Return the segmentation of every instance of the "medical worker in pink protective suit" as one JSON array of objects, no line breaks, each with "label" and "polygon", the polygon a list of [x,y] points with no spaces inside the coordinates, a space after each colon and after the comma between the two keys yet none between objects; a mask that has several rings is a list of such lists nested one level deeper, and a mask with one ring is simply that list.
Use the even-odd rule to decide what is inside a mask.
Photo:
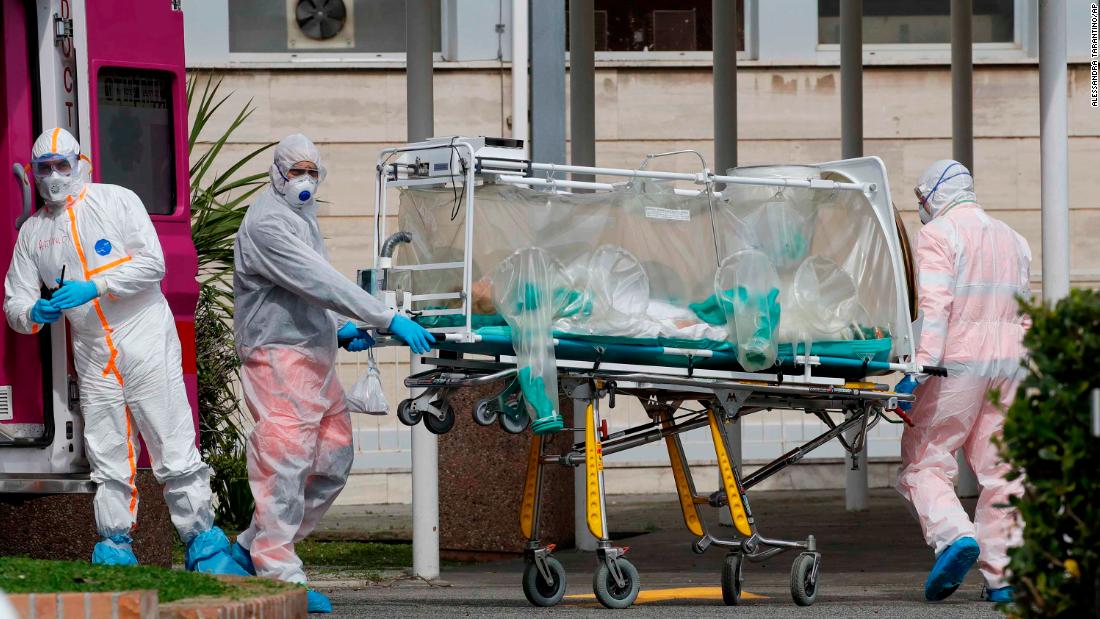
[{"label": "medical worker in pink protective suit", "polygon": [[[987,599],[998,602],[1011,601],[1013,592],[1006,579],[1007,549],[1019,543],[1022,526],[1015,511],[1004,507],[1012,496],[1022,493],[1022,481],[1006,481],[1009,465],[1000,458],[994,439],[1002,432],[1005,408],[1013,401],[1021,377],[1022,339],[1029,322],[1019,311],[1016,295],[1029,295],[1030,250],[1025,239],[1002,222],[988,215],[976,201],[972,176],[967,168],[957,161],[941,160],[931,165],[920,178],[916,191],[922,224],[917,240],[918,294],[923,323],[916,362],[922,365],[946,366],[948,377],[905,377],[896,390],[916,395],[912,410],[913,427],[907,427],[902,438],[902,461],[896,488],[913,506],[928,544],[935,549],[937,560],[924,586],[927,600],[943,600],[955,591],[976,561],[987,585]],[[962,448],[982,487],[973,523],[968,517],[956,495],[953,485],[957,474],[956,451]],[[999,390],[999,402],[990,401],[991,390]]]},{"label": "medical worker in pink protective suit", "polygon": [[[192,571],[246,575],[230,556],[227,536],[213,524],[209,467],[201,461],[181,367],[181,346],[171,310],[159,286],[165,274],[165,262],[156,231],[138,195],[122,186],[90,182],[90,164],[73,135],[58,127],[44,132],[33,144],[31,166],[36,185],[45,205],[21,225],[5,284],[4,310],[9,325],[19,333],[31,334],[66,317],[71,331],[73,355],[78,376],[86,453],[96,487],[94,502],[96,528],[102,539],[93,547],[93,564],[135,565],[131,534],[136,525],[139,499],[135,478],[142,437],[149,452],[154,476],[164,487],[164,496],[172,521],[186,547],[185,566]],[[55,291],[43,295],[43,286]]]},{"label": "medical worker in pink protective suit", "polygon": [[[396,313],[330,266],[318,223],[316,193],[326,174],[318,149],[304,135],[296,134],[283,139],[276,147],[270,173],[271,184],[249,209],[241,225],[235,244],[235,339],[242,364],[241,377],[245,401],[256,422],[247,446],[249,481],[256,505],[251,525],[231,548],[238,562],[259,575],[304,585],[307,579],[295,551],[294,544],[309,534],[345,485],[352,463],[353,453],[350,418],[335,368],[337,345],[356,351],[371,345],[371,335],[344,316],[357,319],[371,327],[386,328],[418,353],[427,353],[433,336],[410,319]],[[331,605],[322,593],[308,591],[310,612],[331,612]]]}]

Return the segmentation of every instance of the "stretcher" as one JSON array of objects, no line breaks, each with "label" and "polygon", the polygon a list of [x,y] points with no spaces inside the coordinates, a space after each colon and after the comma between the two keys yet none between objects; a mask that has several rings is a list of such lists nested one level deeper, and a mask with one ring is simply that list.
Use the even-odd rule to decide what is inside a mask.
[{"label": "stretcher", "polygon": [[[902,401],[912,401],[911,394],[894,394],[887,385],[863,381],[787,375],[576,361],[557,359],[562,395],[573,402],[573,431],[583,431],[584,439],[563,452],[553,453],[546,448],[543,435],[531,434],[521,506],[520,527],[526,540],[523,592],[535,606],[553,606],[562,600],[567,580],[563,565],[553,557],[554,545],[541,544],[538,527],[542,506],[541,480],[545,466],[584,466],[586,523],[597,544],[594,592],[598,601],[609,608],[628,608],[639,593],[639,572],[625,557],[626,549],[613,545],[607,521],[602,457],[658,441],[666,444],[684,525],[696,538],[691,550],[701,554],[711,547],[727,550],[721,577],[723,600],[732,606],[741,602],[743,561],[762,562],[790,549],[798,552],[791,569],[791,595],[796,604],[806,606],[815,602],[821,557],[813,535],[801,541],[766,538],[753,517],[747,490],[836,438],[851,455],[860,453],[870,430]],[[406,378],[406,386],[423,392],[416,398],[402,402],[402,421],[415,424],[422,416],[429,429],[451,408],[449,399],[462,389],[494,383],[499,388],[476,404],[474,419],[483,426],[499,422],[506,431],[521,432],[528,423],[515,383],[515,357],[504,355],[489,360],[464,358],[423,358],[433,368]],[[820,420],[828,430],[742,477],[727,435],[744,416],[772,409],[797,409]],[[700,428],[710,428],[722,488],[708,496],[698,493],[679,435]],[[599,413],[602,399],[612,405],[620,396],[636,397],[650,418],[647,422],[610,434]],[[728,539],[709,530],[701,510],[706,506],[728,509],[736,535]],[[444,350],[462,350],[463,345],[443,345]]]},{"label": "stretcher", "polygon": [[[564,596],[566,575],[551,546],[540,542],[541,480],[545,466],[585,467],[586,525],[598,542],[594,591],[599,602],[611,608],[628,608],[639,592],[640,576],[608,532],[602,457],[658,441],[667,446],[684,525],[696,537],[692,550],[726,549],[721,588],[727,605],[740,603],[743,561],[762,561],[789,550],[799,551],[791,570],[791,595],[798,605],[815,602],[821,557],[814,538],[787,541],[763,536],[754,520],[747,495],[750,488],[835,438],[853,455],[862,451],[869,430],[911,395],[895,393],[875,377],[894,372],[942,374],[941,368],[920,368],[913,361],[915,339],[907,284],[911,271],[895,221],[882,161],[872,157],[799,168],[732,170],[730,174],[665,172],[647,168],[655,155],[633,170],[540,164],[526,160],[513,143],[457,136],[383,150],[378,163],[374,266],[359,272],[360,284],[390,306],[415,318],[434,333],[441,355],[420,360],[432,368],[404,380],[415,395],[399,403],[397,416],[406,426],[422,423],[433,433],[446,433],[456,421],[451,399],[461,389],[492,384],[496,387],[473,408],[475,422],[517,434],[533,428],[519,522],[527,541],[523,591],[532,605],[553,606]],[[821,421],[822,434],[743,477],[727,435],[747,415],[774,409],[799,410]],[[709,427],[722,487],[706,496],[696,490],[679,435]],[[644,423],[611,434],[600,416],[601,400],[612,406],[622,396],[637,398],[650,419]],[[721,537],[706,528],[702,507],[727,508],[734,524],[734,537]],[[551,453],[543,437],[555,431],[582,431],[584,438],[563,452]],[[397,233],[386,234],[390,189],[403,191]],[[573,420],[532,418],[550,407],[555,416],[562,400],[573,403]],[[560,172],[626,179],[626,185],[559,178]],[[521,266],[530,275],[515,286]]]}]

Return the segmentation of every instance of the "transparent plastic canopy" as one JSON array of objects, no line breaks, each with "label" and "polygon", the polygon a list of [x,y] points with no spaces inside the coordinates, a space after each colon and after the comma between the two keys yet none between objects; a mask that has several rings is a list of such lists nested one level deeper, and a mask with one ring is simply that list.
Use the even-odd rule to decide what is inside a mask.
[{"label": "transparent plastic canopy", "polygon": [[[541,263],[560,265],[562,281],[550,283],[570,288],[548,327],[557,337],[598,338],[679,347],[735,350],[745,369],[762,370],[781,360],[780,345],[877,339],[891,356],[895,338],[908,333],[908,323],[898,305],[904,302],[904,281],[893,271],[899,244],[891,219],[888,229],[867,196],[859,191],[733,184],[721,188],[721,196],[677,194],[670,185],[634,179],[610,192],[567,194],[489,183],[474,188],[473,242],[470,251],[472,289],[463,292],[462,268],[400,271],[400,266],[463,262],[467,211],[453,189],[402,189],[398,228],[411,233],[413,241],[398,247],[391,285],[420,294],[467,292],[474,329],[517,321],[498,303],[498,267],[521,250],[538,247]],[[464,329],[461,300],[424,299],[415,308],[437,310],[421,321],[431,329]],[[823,178],[816,167],[734,170],[739,176]]]}]

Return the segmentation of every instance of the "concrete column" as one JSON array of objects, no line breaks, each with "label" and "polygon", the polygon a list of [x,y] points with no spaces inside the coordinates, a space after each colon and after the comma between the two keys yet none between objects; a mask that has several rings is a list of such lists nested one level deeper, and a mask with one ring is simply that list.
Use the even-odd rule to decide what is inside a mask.
[{"label": "concrete column", "polygon": [[1042,289],[1044,302],[1053,303],[1069,294],[1069,251],[1067,76],[1067,6],[1061,0],[1039,0],[1039,49],[1041,169],[1042,239]]},{"label": "concrete column", "polygon": [[[840,0],[840,24],[841,124],[842,158],[854,158],[863,156],[862,14],[862,0]],[[867,448],[865,442],[862,450],[857,454],[846,455],[846,510],[859,511],[867,508],[868,498]],[[845,435],[850,442],[855,435],[850,431]]]},{"label": "concrete column", "polygon": [[[531,74],[530,102],[531,106],[531,160],[543,163],[565,163],[565,37],[565,0],[538,0],[530,2]],[[564,178],[563,174],[558,173],[556,178]]]},{"label": "concrete column", "polygon": [[[594,0],[569,0],[569,50],[570,102],[569,109],[570,123],[571,165],[595,166],[594,75]],[[572,179],[578,181],[595,181],[594,175],[573,173]]]},{"label": "concrete column", "polygon": [[[440,574],[439,545],[438,444],[436,436],[428,431],[422,423],[412,428],[413,568],[414,575],[427,580],[437,579]],[[432,137],[434,130],[433,91],[432,73],[433,69],[431,11],[431,0],[407,0],[406,5],[407,118],[407,140],[413,142]],[[414,355],[410,359],[410,372],[415,373],[424,369],[419,357]],[[420,395],[418,390],[412,396]]]},{"label": "concrete column", "polygon": [[530,152],[529,143],[529,73],[529,47],[528,0],[512,0],[512,138],[524,141],[525,154]]},{"label": "concrete column", "polygon": [[[422,422],[411,428],[413,527],[413,575],[426,580],[436,580],[440,574],[439,543],[438,443],[438,437],[427,430]],[[410,362],[410,373],[414,374],[428,369],[418,356],[412,354]],[[412,390],[411,397],[419,395],[423,389]]]}]

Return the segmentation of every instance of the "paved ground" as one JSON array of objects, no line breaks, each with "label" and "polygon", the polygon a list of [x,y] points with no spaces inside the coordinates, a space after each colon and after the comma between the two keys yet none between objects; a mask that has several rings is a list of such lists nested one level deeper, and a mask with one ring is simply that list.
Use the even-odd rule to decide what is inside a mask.
[{"label": "paved ground", "polygon": [[[991,604],[980,600],[981,582],[976,571],[948,603],[926,604],[920,589],[932,558],[906,508],[892,491],[874,491],[870,511],[856,514],[844,512],[842,493],[829,491],[801,493],[755,493],[752,507],[762,534],[772,537],[797,539],[815,533],[823,556],[817,603],[808,609],[794,605],[788,592],[792,554],[787,553],[762,564],[746,565],[744,589],[755,596],[736,610],[723,606],[719,586],[723,552],[713,548],[701,556],[690,551],[691,536],[682,527],[676,502],[665,497],[623,497],[608,499],[612,531],[646,532],[619,542],[632,547],[628,556],[641,573],[642,594],[628,616],[648,617],[679,616],[797,617],[998,617]],[[567,569],[567,600],[554,609],[535,609],[526,602],[519,584],[523,566],[521,559],[479,564],[452,564],[443,569],[446,586],[435,586],[391,574],[367,583],[360,574],[314,572],[313,585],[329,594],[337,610],[333,617],[395,616],[410,617],[475,616],[527,617],[534,613],[581,616],[609,613],[591,599],[594,555],[569,550],[555,553]],[[372,516],[358,517],[354,509],[344,508],[328,521],[328,529],[348,531],[368,526]],[[382,528],[400,529],[401,508],[380,509]]]}]

